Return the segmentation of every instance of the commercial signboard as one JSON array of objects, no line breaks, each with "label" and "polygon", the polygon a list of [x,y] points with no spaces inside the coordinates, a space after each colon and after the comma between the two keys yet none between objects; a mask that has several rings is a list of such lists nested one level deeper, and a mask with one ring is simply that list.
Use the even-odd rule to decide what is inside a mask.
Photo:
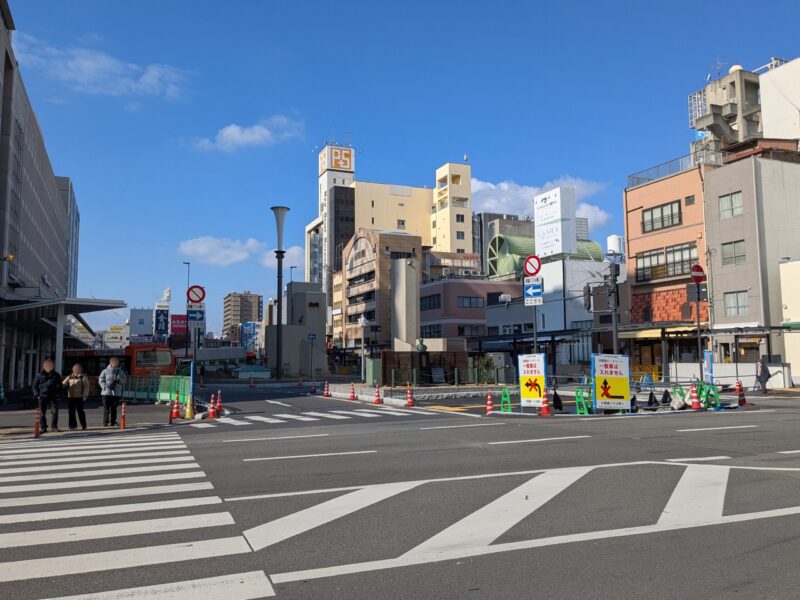
[{"label": "commercial signboard", "polygon": [[244,322],[240,324],[240,343],[242,347],[250,349],[256,347],[257,339],[258,323],[254,322]]},{"label": "commercial signboard", "polygon": [[541,258],[566,253],[573,254],[577,252],[577,238],[575,218],[576,208],[575,192],[574,188],[558,187],[554,189],[534,197],[533,205],[534,211],[535,241],[536,254]]},{"label": "commercial signboard", "polygon": [[353,148],[328,145],[319,153],[319,173],[320,175],[327,170],[333,170],[350,172],[354,172],[354,168],[355,152]]},{"label": "commercial signboard", "polygon": [[592,354],[592,378],[597,409],[629,410],[631,397],[630,386],[630,372],[629,357],[623,355],[601,354]]},{"label": "commercial signboard", "polygon": [[520,393],[521,403],[521,407],[542,407],[547,394],[545,378],[546,372],[546,361],[545,354],[541,353],[520,355],[518,360]]},{"label": "commercial signboard", "polygon": [[169,310],[161,309],[156,309],[155,314],[155,335],[167,335],[169,332]]},{"label": "commercial signboard", "polygon": [[713,361],[713,352],[710,350],[703,350],[703,381],[710,384],[714,384]]},{"label": "commercial signboard", "polygon": [[178,335],[186,335],[187,331],[187,316],[184,314],[172,314],[170,317],[170,333]]}]

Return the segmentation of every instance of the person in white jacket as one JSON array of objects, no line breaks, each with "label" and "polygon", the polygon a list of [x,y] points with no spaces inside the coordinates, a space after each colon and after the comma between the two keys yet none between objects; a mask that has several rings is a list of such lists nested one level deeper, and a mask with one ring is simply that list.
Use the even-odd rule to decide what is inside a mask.
[{"label": "person in white jacket", "polygon": [[103,426],[108,427],[117,426],[117,407],[118,399],[122,397],[124,386],[127,380],[127,375],[124,370],[120,365],[119,357],[111,357],[109,364],[101,373],[98,382],[101,388],[101,393],[103,408]]}]

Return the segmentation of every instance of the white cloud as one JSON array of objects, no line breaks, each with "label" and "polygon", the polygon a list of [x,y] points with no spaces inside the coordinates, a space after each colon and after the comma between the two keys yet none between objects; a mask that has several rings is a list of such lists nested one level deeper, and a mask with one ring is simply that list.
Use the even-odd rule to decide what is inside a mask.
[{"label": "white cloud", "polygon": [[219,129],[213,139],[203,138],[196,140],[195,144],[197,148],[208,151],[217,150],[225,152],[231,152],[244,147],[273,145],[285,140],[301,136],[303,132],[303,122],[283,115],[275,115],[251,125],[243,126],[236,124],[231,124]]},{"label": "white cloud", "polygon": [[533,197],[557,186],[575,187],[577,203],[576,214],[589,219],[590,230],[604,227],[611,220],[611,215],[599,206],[584,201],[604,190],[608,184],[567,176],[563,176],[538,186],[519,184],[510,180],[494,183],[472,178],[472,201],[475,212],[489,212],[532,216],[532,201]]},{"label": "white cloud", "polygon": [[169,65],[155,63],[144,65],[123,61],[101,50],[77,46],[58,48],[28,34],[16,32],[14,36],[15,53],[23,67],[39,70],[52,79],[62,82],[74,91],[97,95],[120,96],[149,96],[175,100],[181,96],[188,75],[186,71]]},{"label": "white cloud", "polygon": [[193,258],[200,263],[223,267],[246,261],[252,256],[264,251],[265,245],[252,237],[243,241],[226,238],[219,238],[211,236],[204,236],[183,241],[179,244],[178,251],[181,255]]},{"label": "white cloud", "polygon": [[[296,266],[294,280],[303,280],[305,276],[305,251],[303,247],[295,245],[286,249],[286,251],[283,263],[285,272],[287,272],[290,266]],[[269,250],[264,252],[261,257],[261,264],[266,267],[272,269],[277,269],[277,260],[273,250]]]}]

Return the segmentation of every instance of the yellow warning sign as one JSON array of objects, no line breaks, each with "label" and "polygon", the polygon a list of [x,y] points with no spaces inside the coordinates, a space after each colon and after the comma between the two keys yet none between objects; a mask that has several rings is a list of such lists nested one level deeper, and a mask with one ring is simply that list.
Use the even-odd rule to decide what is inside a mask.
[{"label": "yellow warning sign", "polygon": [[539,407],[543,406],[546,395],[546,387],[545,379],[546,367],[544,354],[528,354],[519,356],[519,379],[521,403],[522,407]]},{"label": "yellow warning sign", "polygon": [[594,391],[598,409],[616,409],[629,410],[631,397],[629,373],[629,357],[617,355],[594,355],[593,373]]}]

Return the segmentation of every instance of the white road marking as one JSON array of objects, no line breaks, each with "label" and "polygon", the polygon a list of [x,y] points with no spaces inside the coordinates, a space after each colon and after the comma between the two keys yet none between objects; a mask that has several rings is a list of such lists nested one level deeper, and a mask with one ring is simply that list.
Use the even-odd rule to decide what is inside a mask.
[{"label": "white road marking", "polygon": [[229,512],[220,512],[167,518],[127,521],[93,525],[8,533],[0,533],[0,548],[9,548],[101,539],[141,535],[170,531],[176,531],[230,525],[234,524],[233,518]]},{"label": "white road marking", "polygon": [[[100,468],[114,466],[123,466],[141,464],[146,464],[151,465],[157,459],[145,459],[111,460],[104,460],[95,462],[83,463],[74,463],[39,466],[33,466],[10,468],[0,468],[0,475],[15,473],[25,473],[63,471],[68,471],[74,469]],[[192,462],[195,460],[187,450],[181,453],[185,456],[172,457],[168,456],[157,458],[158,463],[173,463]]]},{"label": "white road marking", "polygon": [[357,409],[353,412],[364,413],[370,413],[380,415],[387,415],[403,417],[407,417],[409,414],[383,409],[378,410],[372,409]]},{"label": "white road marking", "polygon": [[788,451],[782,451],[776,452],[779,454],[796,454],[800,453],[800,450],[790,450]]},{"label": "white road marking", "polygon": [[340,414],[355,416],[373,418],[379,418],[379,415],[346,410],[333,410],[329,412]]},{"label": "white road marking", "polygon": [[545,442],[577,439],[590,438],[593,436],[587,435],[579,435],[575,436],[569,436],[555,437],[532,439],[499,441],[493,442],[489,442],[488,445],[496,445],[509,444],[526,443]]},{"label": "white road marking", "polygon": [[155,457],[182,455],[189,455],[189,450],[181,449],[183,450],[172,450],[123,453],[97,456],[92,453],[86,455],[70,457],[62,457],[58,454],[54,453],[55,457],[44,459],[30,459],[9,461],[0,461],[0,473],[7,472],[2,467],[8,466],[29,465],[46,465],[62,463],[68,463],[84,461],[97,461],[109,459],[126,458]]},{"label": "white road marking", "polygon": [[40,491],[76,488],[97,487],[159,481],[166,481],[199,478],[204,478],[206,474],[202,471],[185,472],[127,477],[108,478],[93,480],[52,482],[5,486],[0,486],[0,494],[7,494],[23,492]]},{"label": "white road marking", "polygon": [[[0,454],[0,460],[4,464],[23,459],[32,459],[50,457],[55,455],[59,457],[74,457],[97,456],[116,453],[128,450],[128,448],[117,448],[90,449],[62,450],[39,450],[35,453],[22,455],[7,453]],[[182,441],[177,442],[161,442],[149,444],[138,445],[130,450],[134,452],[149,450],[172,450],[186,448]]]},{"label": "white road marking", "polygon": [[285,423],[286,421],[284,420],[271,418],[259,415],[250,415],[243,417],[249,420],[269,423],[274,424]]},{"label": "white road marking", "polygon": [[206,490],[213,489],[212,483],[207,482],[197,483],[117,489],[87,492],[83,492],[53,495],[35,496],[0,499],[0,508],[23,506],[30,504],[41,504],[62,503],[114,498],[151,495]]},{"label": "white road marking", "polygon": [[573,468],[555,469],[538,475],[474,512],[407,552],[406,555],[433,554],[478,546],[489,546],[505,532],[566,489],[587,473],[591,471],[592,467]]},{"label": "white road marking", "polygon": [[665,459],[669,462],[681,463],[692,462],[711,461],[731,459],[729,456],[709,456],[707,457],[679,458]]},{"label": "white road marking", "polygon": [[211,423],[191,423],[190,426],[197,428],[214,428],[217,426]]},{"label": "white road marking", "polygon": [[196,506],[205,506],[222,503],[221,498],[215,496],[205,497],[188,498],[155,502],[145,502],[117,505],[112,504],[103,506],[73,509],[56,510],[28,513],[5,514],[2,518],[4,524],[11,523],[34,522],[64,519],[71,519],[103,515],[113,515],[138,512],[146,512]]},{"label": "white road marking", "polygon": [[367,450],[365,451],[355,451],[335,453],[326,453],[314,454],[296,455],[273,457],[269,457],[249,458],[243,459],[243,462],[263,461],[280,460],[291,459],[320,457],[341,456],[367,454],[377,453],[377,450]]},{"label": "white road marking", "polygon": [[23,560],[0,563],[0,581],[15,581],[102,571],[195,560],[249,553],[252,551],[243,536],[213,539],[156,546],[149,546],[102,552]]},{"label": "white road marking", "polygon": [[231,439],[221,440],[225,443],[232,443],[247,442],[262,441],[309,438],[330,436],[326,433],[324,434],[314,434],[291,436],[279,436],[255,438],[235,439]]},{"label": "white road marking", "polygon": [[239,426],[242,425],[252,425],[252,423],[248,421],[242,421],[228,417],[218,417],[215,421],[227,424]]},{"label": "white road marking", "polygon": [[122,450],[147,448],[155,445],[159,447],[184,446],[184,442],[180,439],[170,440],[148,441],[144,440],[133,443],[110,444],[106,443],[102,444],[86,444],[76,443],[68,446],[55,448],[51,447],[28,448],[24,449],[4,450],[0,451],[0,457],[22,456],[45,456],[55,454],[66,456],[80,452],[86,453],[90,451],[98,453],[118,452]]},{"label": "white road marking", "polygon": [[244,573],[140,587],[81,595],[56,598],[54,600],[119,600],[196,600],[200,598],[223,598],[227,600],[254,600],[276,596],[268,578],[262,570]]},{"label": "white road marking", "polygon": [[449,412],[447,411],[427,412],[432,409],[410,409],[398,408],[394,406],[386,404],[384,408],[378,410],[384,410],[401,413],[416,415],[428,415],[437,416],[442,412]]},{"label": "white road marking", "polygon": [[257,551],[320,526],[416,487],[418,484],[414,482],[402,482],[371,486],[333,499],[247,530],[242,533],[254,550]]},{"label": "white road marking", "polygon": [[316,412],[304,412],[303,415],[330,419],[341,420],[347,420],[351,418],[347,416],[328,413]]},{"label": "white road marking", "polygon": [[160,434],[156,435],[138,436],[111,436],[111,434],[105,434],[106,439],[99,437],[81,436],[57,438],[57,441],[38,441],[46,438],[40,438],[36,441],[23,441],[0,444],[0,451],[9,450],[24,449],[28,448],[41,450],[51,448],[73,447],[79,445],[105,446],[131,444],[141,443],[146,441],[150,442],[163,441],[181,441],[181,437],[176,433],[166,435]]},{"label": "white road marking", "polygon": [[445,410],[429,407],[425,407],[424,411],[419,411],[425,414],[432,412],[439,414],[443,414],[447,415],[468,417],[479,418],[483,418],[483,414],[475,414],[467,412]]},{"label": "white road marking", "polygon": [[698,525],[716,523],[722,516],[729,471],[729,467],[714,465],[688,465],[673,492],[659,519],[658,524],[667,526],[678,525]]},{"label": "white road marking", "polygon": [[364,489],[364,486],[346,486],[348,487],[328,488],[323,492],[319,490],[313,490],[290,492],[260,494],[236,497],[229,497],[225,498],[226,502],[242,501],[260,499],[265,499],[287,497],[307,495],[313,495],[321,493],[331,493],[343,491],[352,491]]},{"label": "white road marking", "polygon": [[288,407],[292,408],[292,405],[288,404],[278,401],[270,400],[266,400],[268,403],[281,406]]},{"label": "white road marking", "polygon": [[675,430],[678,432],[691,432],[702,431],[725,430],[739,429],[752,428],[758,428],[758,425],[742,425],[738,426],[729,426],[717,427],[699,428],[681,429]]},{"label": "white road marking", "polygon": [[[269,575],[273,584],[279,584],[345,575],[369,572],[378,570],[427,564],[529,549],[546,547],[563,544],[615,538],[687,529],[698,526],[691,524],[683,524],[667,525],[657,524],[651,525],[564,535],[538,539],[453,550],[444,552],[425,554],[406,554],[398,558],[276,574]],[[800,514],[800,506],[753,513],[722,516],[713,524],[727,524]]]},{"label": "white road marking", "polygon": [[434,427],[424,427],[418,430],[438,430],[443,429],[466,428],[476,427],[495,426],[506,425],[506,422],[497,422],[495,423],[487,423],[464,425],[438,426]]},{"label": "white road marking", "polygon": [[[23,475],[5,476],[0,478],[0,483],[5,483],[34,480],[39,481],[45,479],[48,481],[60,479],[71,479],[104,475],[119,475],[132,473],[174,471],[186,469],[201,469],[198,463],[188,463],[186,464],[148,465],[133,467],[114,468],[97,470],[68,472],[64,473],[51,473],[44,476],[39,473],[27,473]],[[82,482],[72,482],[72,485],[78,487],[84,484]]]},{"label": "white road marking", "polygon": [[300,415],[288,414],[275,414],[274,416],[284,419],[288,419],[302,421],[315,421],[319,419]]}]

